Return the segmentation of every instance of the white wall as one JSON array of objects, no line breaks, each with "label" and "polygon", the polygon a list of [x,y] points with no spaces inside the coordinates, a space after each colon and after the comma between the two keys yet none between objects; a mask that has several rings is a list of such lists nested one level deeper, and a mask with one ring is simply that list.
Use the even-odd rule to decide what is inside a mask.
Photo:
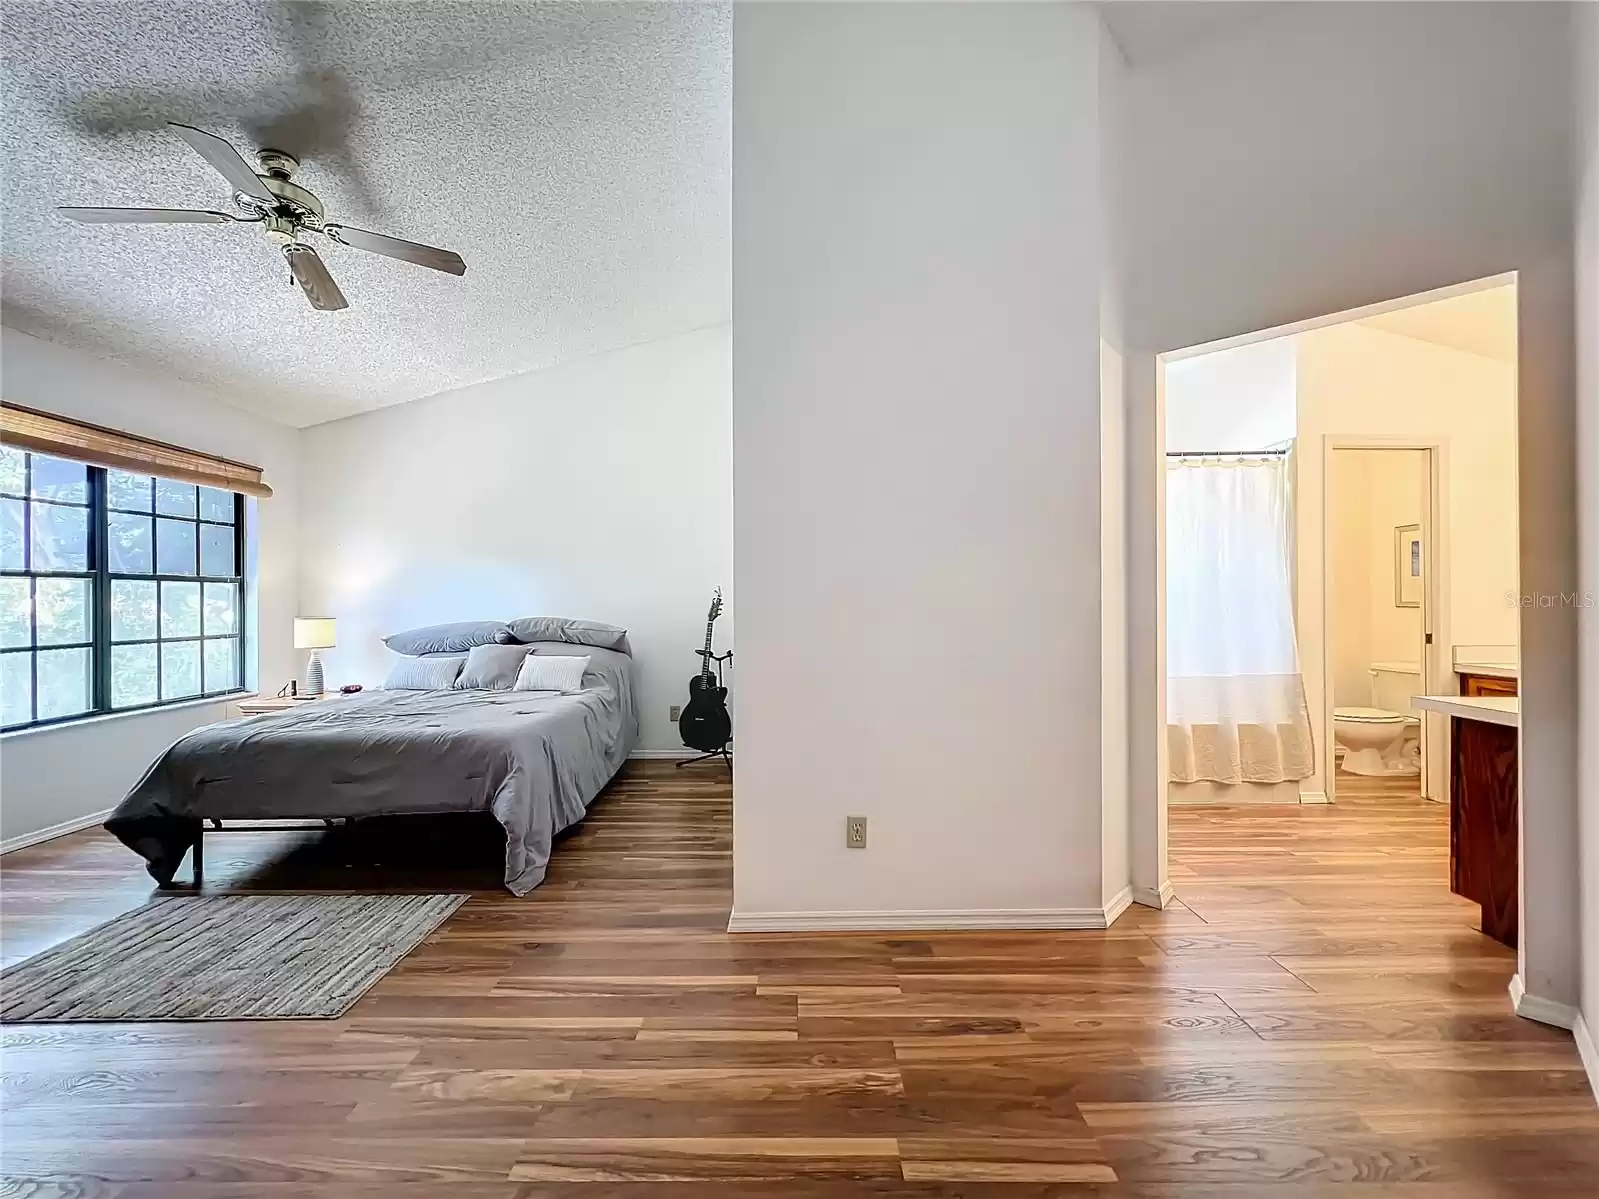
[{"label": "white wall", "polygon": [[[1447,472],[1440,487],[1447,520],[1435,533],[1435,549],[1447,577],[1447,604],[1435,623],[1441,660],[1447,668],[1450,644],[1518,644],[1520,610],[1508,599],[1517,593],[1517,421],[1514,367],[1502,361],[1387,332],[1352,321],[1296,336],[1300,453],[1297,473],[1298,631],[1309,706],[1319,730],[1317,771],[1304,790],[1326,792],[1328,739],[1321,722],[1326,711],[1326,634],[1329,596],[1325,588],[1323,448],[1327,437],[1372,436],[1443,442],[1446,446]],[[1371,653],[1377,654],[1375,616],[1367,614]]]},{"label": "white wall", "polygon": [[667,707],[685,702],[712,590],[723,586],[729,610],[717,627],[718,650],[732,646],[730,405],[731,331],[725,325],[474,386],[307,429],[301,433],[302,471],[309,482],[301,503],[301,608],[337,618],[340,645],[325,656],[329,684],[382,682],[392,659],[380,638],[403,628],[448,621],[554,614],[627,626],[641,677],[642,750],[682,749]]},{"label": "white wall", "polygon": [[[1164,776],[1162,689],[1161,409],[1154,355],[1515,270],[1519,272],[1522,587],[1559,594],[1576,588],[1569,71],[1573,7],[1558,4],[1293,4],[1129,71],[1126,87],[1129,407],[1132,628],[1154,632],[1133,645],[1134,878],[1145,888],[1165,881],[1160,797]],[[1522,969],[1529,992],[1568,1003],[1576,996],[1576,614],[1568,609],[1522,622],[1524,919]]]},{"label": "white wall", "polygon": [[1168,362],[1165,369],[1165,447],[1168,452],[1248,451],[1271,448],[1296,437],[1295,350],[1292,338],[1277,338]]},{"label": "white wall", "polygon": [[[274,496],[255,505],[256,586],[247,609],[252,618],[248,643],[256,658],[250,674],[267,681],[289,676],[294,670],[291,630],[295,611],[298,478],[295,431],[232,408],[177,381],[96,358],[6,328],[0,331],[0,383],[8,401],[259,465]],[[0,740],[0,841],[8,843],[116,806],[165,746],[190,729],[225,717],[227,700],[144,713],[114,715],[84,723],[7,733]]]},{"label": "white wall", "polygon": [[1581,704],[1578,740],[1581,754],[1581,910],[1582,962],[1581,1007],[1590,1055],[1587,1064],[1590,1081],[1599,1092],[1599,1056],[1592,1038],[1599,1033],[1599,5],[1582,6],[1573,43],[1578,80],[1574,93],[1578,123],[1576,272],[1577,278],[1578,414],[1579,423],[1581,574],[1581,594],[1594,600],[1581,608]]},{"label": "white wall", "polygon": [[[734,372],[735,568],[741,605],[735,817],[735,927],[856,921],[886,927],[922,919],[987,923],[1102,910],[1100,278],[1102,271],[1096,80],[1100,30],[1091,10],[1067,5],[771,5],[739,6],[734,27]],[[845,815],[871,819],[869,849],[844,849]]]}]

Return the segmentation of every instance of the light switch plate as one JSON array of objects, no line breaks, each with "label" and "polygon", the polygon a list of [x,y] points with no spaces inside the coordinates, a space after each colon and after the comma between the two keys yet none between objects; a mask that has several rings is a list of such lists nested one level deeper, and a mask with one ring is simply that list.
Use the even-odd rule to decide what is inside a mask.
[{"label": "light switch plate", "polygon": [[669,707],[669,717],[671,721],[676,722],[680,720],[682,712],[682,706],[674,704]]},{"label": "light switch plate", "polygon": [[867,846],[867,818],[863,816],[848,816],[846,820],[846,844],[847,848],[862,849]]}]

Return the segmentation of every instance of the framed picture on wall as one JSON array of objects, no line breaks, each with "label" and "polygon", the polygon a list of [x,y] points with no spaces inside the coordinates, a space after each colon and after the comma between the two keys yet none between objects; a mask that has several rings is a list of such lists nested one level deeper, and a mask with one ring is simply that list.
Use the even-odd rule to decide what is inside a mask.
[{"label": "framed picture on wall", "polygon": [[1423,576],[1423,559],[1421,529],[1417,524],[1396,527],[1394,552],[1395,602],[1396,607],[1421,607]]}]

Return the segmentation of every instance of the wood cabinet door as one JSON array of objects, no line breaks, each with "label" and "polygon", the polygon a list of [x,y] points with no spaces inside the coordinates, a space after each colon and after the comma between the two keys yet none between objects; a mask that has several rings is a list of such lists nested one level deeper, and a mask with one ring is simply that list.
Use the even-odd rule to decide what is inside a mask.
[{"label": "wood cabinet door", "polygon": [[1519,863],[1517,805],[1517,730],[1480,721],[1453,718],[1452,724],[1451,833],[1451,890],[1481,904],[1483,933],[1512,947],[1517,940]]},{"label": "wood cabinet door", "polygon": [[1483,675],[1466,674],[1461,676],[1461,694],[1468,697],[1485,696],[1518,696],[1518,681],[1514,679]]}]

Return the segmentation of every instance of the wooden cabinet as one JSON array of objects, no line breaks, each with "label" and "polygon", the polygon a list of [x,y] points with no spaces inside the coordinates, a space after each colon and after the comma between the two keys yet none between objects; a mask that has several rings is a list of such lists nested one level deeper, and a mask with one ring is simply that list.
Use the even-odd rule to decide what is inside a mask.
[{"label": "wooden cabinet", "polygon": [[1491,696],[1518,696],[1518,679],[1491,675],[1463,673],[1460,676],[1460,694],[1468,697]]},{"label": "wooden cabinet", "polygon": [[1516,946],[1518,929],[1518,729],[1482,720],[1451,719],[1451,772],[1450,851],[1451,891],[1479,903],[1483,933],[1509,946]]}]

